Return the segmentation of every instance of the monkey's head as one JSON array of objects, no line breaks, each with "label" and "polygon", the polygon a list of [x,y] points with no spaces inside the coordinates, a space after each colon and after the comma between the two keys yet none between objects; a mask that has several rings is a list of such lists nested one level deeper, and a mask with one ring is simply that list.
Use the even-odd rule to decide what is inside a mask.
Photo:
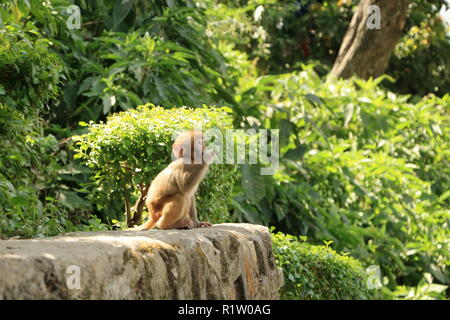
[{"label": "monkey's head", "polygon": [[205,147],[205,142],[204,137],[202,131],[198,130],[189,130],[191,131],[186,131],[180,134],[175,141],[172,147],[172,149],[176,159],[183,158],[186,163],[206,164],[210,163],[213,157],[213,153]]}]

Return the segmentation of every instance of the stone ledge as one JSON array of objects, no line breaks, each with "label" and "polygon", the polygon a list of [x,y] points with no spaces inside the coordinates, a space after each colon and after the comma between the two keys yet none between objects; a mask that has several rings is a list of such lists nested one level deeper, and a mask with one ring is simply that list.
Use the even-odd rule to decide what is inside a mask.
[{"label": "stone ledge", "polygon": [[[0,299],[275,299],[280,298],[278,292],[283,282],[282,272],[276,267],[272,249],[270,233],[266,227],[249,224],[219,224],[212,227],[187,230],[114,231],[68,233],[62,236],[38,239],[0,241]],[[68,268],[73,265],[80,268],[80,289],[69,289],[67,282],[77,285],[73,281],[74,271]]]}]

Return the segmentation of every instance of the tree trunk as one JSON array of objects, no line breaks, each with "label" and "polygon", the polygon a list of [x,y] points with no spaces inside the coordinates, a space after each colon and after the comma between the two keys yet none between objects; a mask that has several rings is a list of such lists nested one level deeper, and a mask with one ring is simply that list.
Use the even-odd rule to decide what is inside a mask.
[{"label": "tree trunk", "polygon": [[[341,46],[338,56],[331,72],[336,77],[348,78],[354,75],[364,79],[372,77],[378,77],[384,73],[388,65],[391,54],[402,34],[408,13],[408,7],[411,0],[361,0],[357,10],[352,19]],[[370,5],[376,5],[380,8],[381,14],[381,29],[369,29],[367,25],[367,18],[373,15],[369,10]]]},{"label": "tree trunk", "polygon": [[129,195],[127,194],[125,195],[124,196],[125,206],[126,222],[128,227],[132,227],[132,214],[130,202]]},{"label": "tree trunk", "polygon": [[145,198],[144,198],[141,196],[139,196],[139,197],[135,204],[132,208],[132,220],[131,225],[137,225],[141,224],[142,217],[144,206],[145,208]]},{"label": "tree trunk", "polygon": [[140,194],[138,199],[132,209],[132,216],[133,214],[132,221],[131,225],[138,225],[142,223],[142,216],[145,205],[145,202],[146,198],[150,185],[144,184],[140,184],[139,186]]}]

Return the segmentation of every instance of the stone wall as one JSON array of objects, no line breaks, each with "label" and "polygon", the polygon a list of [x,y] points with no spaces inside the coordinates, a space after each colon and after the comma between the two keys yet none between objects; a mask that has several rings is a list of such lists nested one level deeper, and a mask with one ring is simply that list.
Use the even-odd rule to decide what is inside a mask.
[{"label": "stone wall", "polygon": [[220,224],[209,228],[186,230],[115,231],[69,233],[62,236],[39,239],[0,241],[0,299],[278,299],[278,290],[283,284],[282,272],[276,267],[271,245],[270,233],[266,227],[248,224]]}]

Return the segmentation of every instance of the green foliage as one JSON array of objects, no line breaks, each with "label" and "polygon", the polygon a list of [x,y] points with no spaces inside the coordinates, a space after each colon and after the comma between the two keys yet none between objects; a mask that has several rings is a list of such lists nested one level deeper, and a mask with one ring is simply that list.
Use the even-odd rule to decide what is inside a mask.
[{"label": "green foliage", "polygon": [[[0,3],[0,21],[10,29],[14,26],[16,34],[9,32],[7,40],[17,47],[13,52],[8,45],[2,45],[5,64],[9,73],[11,66],[8,59],[15,51],[20,59],[12,69],[21,71],[17,76],[23,82],[12,82],[14,74],[2,73],[6,84],[38,84],[27,88],[30,94],[14,96],[0,109],[0,132],[14,132],[10,119],[14,119],[18,126],[22,126],[19,120],[23,115],[15,108],[37,108],[42,112],[44,99],[51,111],[44,116],[52,123],[42,123],[43,130],[60,140],[55,151],[46,153],[55,165],[47,165],[55,171],[52,176],[58,181],[52,194],[53,204],[68,210],[69,221],[65,230],[71,230],[71,223],[77,226],[94,210],[106,221],[108,216],[103,213],[107,210],[112,217],[119,218],[113,214],[120,211],[120,198],[110,202],[111,210],[100,205],[93,207],[86,199],[86,190],[79,187],[90,175],[90,171],[72,159],[72,151],[67,149],[65,139],[73,134],[70,129],[78,125],[79,120],[85,121],[102,119],[111,112],[129,109],[150,101],[167,106],[213,104],[232,100],[232,96],[226,89],[226,74],[223,59],[204,36],[206,21],[203,10],[190,1],[178,0],[158,1],[138,0],[126,1],[86,1],[70,0],[30,1],[19,0]],[[66,10],[73,3],[81,8],[82,25],[80,30],[70,30],[67,24],[70,13]],[[61,90],[49,82],[62,72],[61,65],[53,65],[49,70],[45,69],[52,58],[60,61],[55,54],[47,54],[51,43],[51,50],[59,55],[63,63],[64,73]],[[26,47],[27,41],[19,41],[23,34],[37,36],[42,33],[47,39],[39,37],[33,50],[24,55],[20,50]],[[223,206],[219,203],[206,207],[205,212],[218,208],[223,211]],[[13,87],[0,87],[0,96]],[[62,93],[58,102],[51,100],[58,93]],[[40,195],[41,200],[45,199],[45,195]],[[215,184],[210,189],[218,188]]]},{"label": "green foliage", "polygon": [[2,150],[0,157],[0,238],[15,236],[25,237],[54,235],[63,232],[66,227],[73,223],[68,219],[74,210],[85,211],[90,209],[90,205],[79,197],[75,191],[61,188],[60,175],[64,161],[58,156],[64,156],[54,135],[44,133],[45,123],[40,116],[45,110],[45,104],[57,95],[62,68],[61,60],[54,54],[49,51],[48,40],[41,38],[38,32],[30,23],[22,29],[15,25],[5,25],[0,28],[0,143]]},{"label": "green foliage", "polygon": [[[215,1],[204,0],[203,2],[206,9],[206,15],[211,22],[208,25],[206,35],[210,37],[213,42],[217,45],[224,42],[233,44],[236,49],[245,52],[251,52],[254,57],[266,57],[270,52],[270,46],[268,43],[268,34],[259,22],[263,11],[256,11],[259,6],[258,1],[250,1],[242,6],[232,1],[223,3]],[[276,1],[266,1],[266,4],[272,3]]]},{"label": "green foliage", "polygon": [[315,1],[301,1],[247,0],[238,2],[232,1],[226,1],[219,3],[204,0],[208,5],[207,13],[208,17],[212,22],[207,26],[213,41],[232,44],[234,48],[248,54],[251,60],[255,60],[261,73],[279,73],[292,70],[301,62],[313,60],[319,60],[326,65],[332,65],[335,59],[345,32],[352,15],[351,6],[360,1],[337,1],[325,1],[321,4]]},{"label": "green foliage", "polygon": [[447,286],[432,283],[434,282],[431,274],[425,273],[424,278],[418,283],[417,287],[398,286],[389,298],[404,300],[446,300],[445,290],[449,287]]},{"label": "green foliage", "polygon": [[15,236],[21,236],[25,237],[34,236],[52,235],[62,232],[67,213],[56,201],[54,193],[49,193],[56,178],[58,166],[52,155],[57,147],[57,141],[52,135],[44,136],[41,129],[31,120],[20,122],[25,130],[16,131],[17,135],[10,139],[0,136],[0,142],[2,146],[2,151],[0,158],[0,237]]},{"label": "green foliage", "polygon": [[[393,76],[398,81],[384,84],[390,89],[405,94],[411,94],[422,95],[428,93],[435,93],[436,95],[443,96],[450,91],[450,72],[449,68],[450,62],[450,27],[446,27],[443,23],[441,17],[429,14],[426,18],[416,18],[417,22],[407,30],[401,42],[397,45],[390,63],[387,73]],[[415,17],[414,10],[411,19]]]},{"label": "green foliage", "polygon": [[[174,43],[150,37],[148,32],[141,36],[138,32],[131,32],[127,34],[114,33],[110,32],[96,39],[95,50],[100,53],[97,68],[90,71],[91,75],[83,80],[79,86],[76,85],[67,90],[74,90],[73,95],[80,94],[88,99],[77,108],[74,113],[87,112],[81,118],[86,120],[99,118],[98,111],[102,110],[102,114],[107,114],[116,110],[126,110],[150,101],[162,106],[171,106],[194,105],[200,102],[207,103],[213,103],[214,90],[215,86],[199,69],[193,69],[190,65],[200,63],[194,52]],[[97,103],[97,111],[92,110]]]},{"label": "green foliage", "polygon": [[429,96],[416,104],[408,103],[406,97],[381,90],[378,85],[382,78],[365,82],[360,80],[340,81],[329,79],[323,82],[309,65],[303,72],[259,78],[247,82],[249,88],[253,87],[252,94],[244,97],[249,109],[272,115],[269,119],[260,116],[266,127],[279,128],[286,138],[281,141],[282,168],[266,187],[266,193],[257,204],[249,199],[236,208],[243,218],[251,211],[259,213],[259,222],[266,221],[289,233],[306,235],[314,241],[333,240],[337,250],[349,252],[367,265],[378,265],[389,280],[389,288],[394,289],[396,284],[415,285],[423,278],[424,272],[430,273],[440,283],[448,284],[450,280],[447,268],[450,260],[450,234],[448,226],[450,222],[448,191],[450,187],[449,119],[450,95],[440,98]]},{"label": "green foliage", "polygon": [[[0,222],[0,237],[21,236],[43,236],[78,230],[98,230],[123,227],[123,199],[137,203],[149,182],[170,160],[171,135],[176,130],[194,126],[231,128],[231,122],[244,128],[280,128],[281,166],[274,176],[260,176],[256,166],[243,165],[241,172],[242,184],[234,185],[237,171],[231,166],[213,165],[198,194],[199,213],[214,222],[226,221],[232,204],[235,220],[275,226],[284,233],[305,235],[316,244],[331,241],[338,252],[348,252],[366,266],[380,265],[385,287],[376,292],[367,292],[361,266],[351,258],[340,256],[329,248],[313,246],[281,234],[273,235],[277,260],[284,269],[287,283],[283,291],[284,298],[363,298],[378,297],[397,299],[443,299],[450,280],[450,231],[450,152],[449,41],[448,32],[437,14],[443,1],[414,0],[402,39],[396,47],[388,71],[389,76],[370,81],[321,79],[317,73],[324,74],[332,66],[358,0],[342,1],[299,1],[249,0],[232,1],[148,0],[113,1],[55,0],[40,1],[15,0],[0,2]],[[82,25],[81,30],[70,30],[66,24],[69,14],[66,10],[72,3],[81,7]],[[234,120],[219,108],[187,109],[181,106],[205,105],[232,105]],[[76,159],[67,147],[66,138],[77,134],[75,147]],[[169,109],[145,106],[134,108],[149,101]],[[90,123],[87,129],[77,127],[80,120]],[[306,61],[315,61],[316,67],[301,65]],[[393,92],[417,95],[413,97],[397,95]],[[381,90],[380,84],[392,91]]]},{"label": "green foliage", "polygon": [[[219,52],[212,47],[204,34],[207,22],[203,10],[189,0],[150,1],[146,0],[87,1],[57,0],[43,4],[35,3],[29,12],[23,12],[22,20],[26,18],[35,21],[45,35],[54,42],[54,50],[62,57],[68,79],[64,84],[60,101],[52,106],[52,123],[73,127],[77,126],[79,121],[102,120],[111,112],[126,110],[150,102],[166,107],[191,105],[232,103],[232,94],[228,91],[226,83],[226,71],[223,59]],[[82,16],[82,26],[80,30],[70,30],[65,23],[69,16],[65,10],[71,4],[79,5]]]},{"label": "green foliage", "polygon": [[[246,125],[256,127],[279,128],[282,146],[282,169],[270,180],[253,174],[247,175],[260,192],[256,199],[239,186],[233,202],[236,220],[275,226],[288,233],[308,235],[313,241],[333,240],[338,250],[346,250],[366,265],[379,264],[391,290],[397,287],[404,291],[425,292],[425,274],[431,274],[434,282],[449,283],[449,200],[450,178],[448,126],[450,97],[446,96],[448,80],[448,36],[437,13],[442,2],[414,1],[404,36],[395,50],[388,73],[399,79],[395,83],[388,77],[367,81],[322,81],[316,73],[327,71],[333,64],[354,9],[359,1],[332,1],[314,2],[303,9],[288,1],[227,1],[209,6],[207,13],[212,21],[209,26],[213,41],[227,59],[236,90],[235,98]],[[427,96],[423,99],[414,98],[414,104],[406,97],[382,90],[379,85],[383,79],[383,85],[395,91],[420,95],[432,92],[444,97]],[[299,68],[301,61],[320,60],[314,71],[309,67],[303,72],[257,77],[266,73],[276,74]],[[382,296],[403,297],[390,293],[386,290]]]},{"label": "green foliage", "polygon": [[41,111],[47,101],[57,95],[62,67],[61,61],[56,54],[49,54],[49,44],[48,40],[41,37],[36,29],[29,23],[22,29],[15,25],[7,25],[0,28],[0,102],[4,103],[12,109],[16,109],[24,113],[35,112],[34,108],[42,108],[37,111]]},{"label": "green foliage", "polygon": [[[250,59],[257,62],[261,74],[275,74],[298,70],[302,63],[314,63],[321,66],[321,73],[326,74],[334,64],[346,31],[359,0],[339,1],[303,1],[302,5],[295,1],[247,0],[238,2],[232,1],[224,1],[219,4],[209,1],[208,16],[211,22],[208,27],[215,40],[232,44],[234,48],[249,54]],[[442,5],[448,5],[444,0],[434,1],[418,0],[412,2],[403,36],[396,48],[386,73],[396,79],[395,83],[386,82],[382,84],[395,92],[422,96],[430,92],[443,97],[450,89],[450,54],[450,35],[448,26],[445,26],[439,14]]]},{"label": "green foliage", "polygon": [[306,243],[304,237],[300,240],[296,237],[279,232],[272,234],[273,247],[277,265],[283,269],[285,284],[281,291],[281,299],[331,300],[338,299],[342,300],[357,299],[359,300],[371,298],[372,294],[367,287],[367,275],[361,265],[358,261],[346,255],[340,255],[328,246],[317,246]]},{"label": "green foliage", "polygon": [[[116,200],[124,200],[129,202],[133,193],[145,189],[156,175],[171,162],[171,149],[173,134],[180,130],[199,128],[207,129],[211,128],[226,129],[232,128],[232,118],[222,109],[208,107],[192,109],[184,108],[167,109],[146,105],[130,111],[118,113],[108,118],[107,122],[98,124],[90,123],[88,133],[73,137],[75,144],[76,157],[80,159],[96,172],[93,181],[88,187],[91,192],[91,199],[100,208],[107,206],[108,210],[107,215],[111,218],[121,220],[122,207]],[[215,222],[227,221],[231,192],[235,179],[234,166],[214,164],[210,167],[210,171],[201,186],[198,198],[199,212],[203,217]],[[109,205],[113,201],[115,206]]]}]

